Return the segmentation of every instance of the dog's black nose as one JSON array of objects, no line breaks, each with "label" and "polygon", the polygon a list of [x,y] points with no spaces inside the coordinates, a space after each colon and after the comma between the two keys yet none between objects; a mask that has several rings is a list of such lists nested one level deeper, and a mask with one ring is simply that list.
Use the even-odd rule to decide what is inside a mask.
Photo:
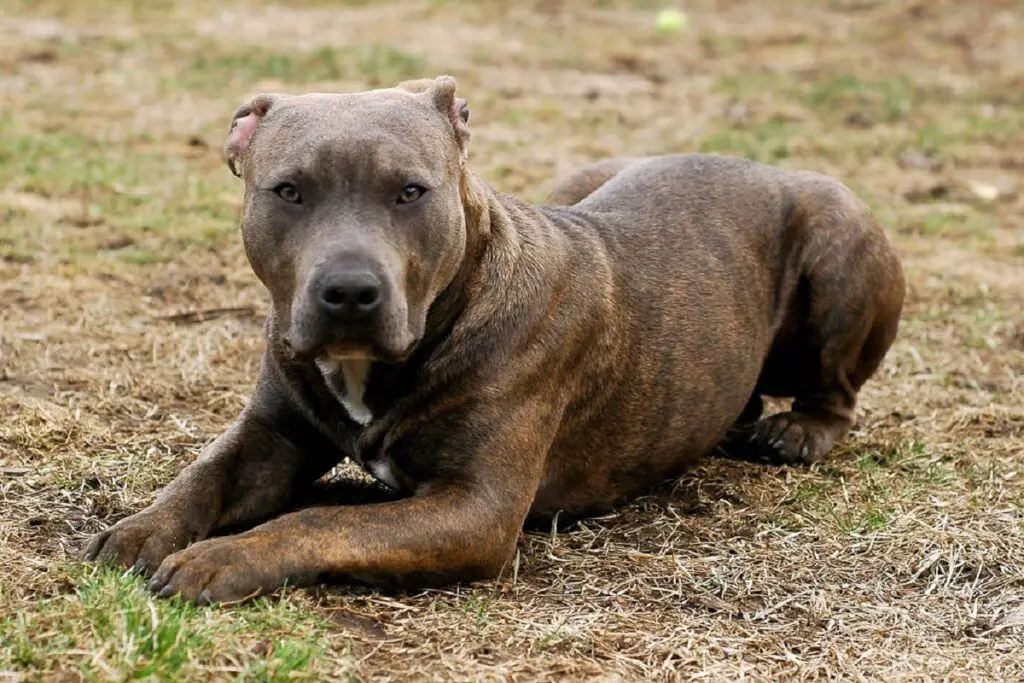
[{"label": "dog's black nose", "polygon": [[370,272],[342,272],[326,277],[320,288],[319,297],[320,304],[324,311],[333,317],[348,320],[353,320],[366,317],[379,307],[382,299],[381,281]]}]

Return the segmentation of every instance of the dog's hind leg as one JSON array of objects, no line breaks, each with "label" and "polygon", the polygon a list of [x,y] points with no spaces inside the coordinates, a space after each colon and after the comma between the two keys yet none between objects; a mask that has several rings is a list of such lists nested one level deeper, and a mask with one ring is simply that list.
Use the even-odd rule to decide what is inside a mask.
[{"label": "dog's hind leg", "polygon": [[791,410],[759,419],[750,430],[747,447],[766,460],[789,463],[808,463],[824,459],[836,441],[851,428],[858,391],[877,370],[895,337],[906,290],[901,267],[886,238],[864,209],[843,221],[843,211],[830,212],[835,222],[819,228],[808,226],[817,249],[812,246],[808,267],[803,269],[786,318],[773,345],[758,383],[757,394],[794,398]]}]

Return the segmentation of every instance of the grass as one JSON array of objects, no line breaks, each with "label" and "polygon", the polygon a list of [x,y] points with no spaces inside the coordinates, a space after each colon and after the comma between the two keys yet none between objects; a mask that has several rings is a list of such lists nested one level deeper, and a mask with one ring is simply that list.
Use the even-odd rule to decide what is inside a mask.
[{"label": "grass", "polygon": [[990,216],[971,210],[961,213],[947,213],[939,212],[926,214],[923,218],[910,222],[901,229],[919,232],[924,235],[955,237],[965,238],[973,236],[985,239],[999,229],[998,224]]},{"label": "grass", "polygon": [[[614,0],[599,3],[307,2],[209,4],[15,0],[5,11],[0,57],[0,557],[0,680],[494,680],[587,679],[660,680],[1021,680],[1024,673],[1024,486],[1020,447],[1024,434],[1024,187],[1021,183],[1021,25],[970,4],[688,2],[689,31],[651,41],[655,3]],[[562,174],[605,155],[704,150],[839,176],[871,206],[902,257],[910,286],[899,339],[861,395],[856,426],[826,463],[810,468],[774,468],[712,458],[649,496],[570,532],[523,534],[516,575],[489,582],[395,596],[342,585],[290,591],[241,607],[205,609],[149,597],[138,578],[78,564],[73,553],[90,534],[140,508],[243,409],[259,365],[266,297],[246,263],[236,229],[242,188],[224,167],[219,151],[232,111],[256,89],[357,89],[436,72],[453,72],[472,108],[471,164],[501,190],[538,201]],[[1000,187],[998,199],[984,202],[971,193],[972,181]]]},{"label": "grass", "polygon": [[303,610],[294,602],[263,599],[249,606],[227,610],[204,610],[178,600],[159,601],[145,590],[144,580],[101,568],[68,570],[76,584],[73,591],[37,602],[34,611],[10,616],[0,621],[0,641],[4,642],[3,655],[18,670],[52,671],[52,662],[63,660],[62,674],[75,673],[88,680],[100,680],[115,675],[124,679],[177,680],[201,675],[212,670],[253,681],[271,681],[315,678],[327,644],[324,620]]},{"label": "grass", "polygon": [[259,81],[270,79],[307,89],[317,83],[345,80],[360,80],[373,87],[386,87],[408,79],[423,77],[426,73],[426,61],[422,56],[380,43],[347,47],[321,46],[309,52],[282,52],[246,49],[224,52],[212,49],[212,56],[202,54],[194,58],[183,72],[168,77],[167,89],[171,91],[183,88],[194,90],[230,87],[239,90],[250,88]]},{"label": "grass", "polygon": [[798,125],[788,122],[770,121],[749,131],[724,131],[713,134],[702,141],[699,147],[700,152],[725,154],[735,156],[739,156],[764,163],[775,164],[791,156],[789,140],[800,131]]},{"label": "grass", "polygon": [[77,261],[116,252],[130,264],[165,262],[171,255],[160,253],[156,245],[178,249],[192,245],[217,246],[236,230],[237,208],[222,198],[234,186],[224,177],[214,177],[181,156],[138,151],[136,142],[109,140],[72,131],[50,131],[34,129],[8,115],[0,117],[0,181],[5,188],[0,200],[9,216],[10,236],[0,242],[0,259],[29,260],[41,252],[64,261]]},{"label": "grass", "polygon": [[834,74],[813,85],[807,95],[808,104],[815,109],[846,110],[857,110],[867,117],[891,123],[903,119],[911,110],[914,104],[915,94],[911,81],[905,78],[896,78],[886,79],[876,82],[867,82],[853,75],[847,74]]}]

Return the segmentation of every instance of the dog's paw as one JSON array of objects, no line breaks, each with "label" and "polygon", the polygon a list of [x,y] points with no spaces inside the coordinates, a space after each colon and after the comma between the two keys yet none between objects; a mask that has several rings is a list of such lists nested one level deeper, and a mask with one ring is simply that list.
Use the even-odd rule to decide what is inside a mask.
[{"label": "dog's paw", "polygon": [[145,510],[121,521],[109,529],[93,536],[82,552],[83,560],[128,567],[146,575],[156,569],[167,556],[185,547],[199,535],[191,533],[169,515],[153,510]]},{"label": "dog's paw", "polygon": [[769,416],[757,421],[752,427],[746,448],[760,459],[777,464],[807,465],[822,461],[831,449],[836,438],[843,426],[834,421],[820,418],[795,411],[790,411]]},{"label": "dog's paw", "polygon": [[243,537],[236,536],[202,541],[166,558],[147,586],[159,597],[179,596],[186,600],[203,604],[237,602],[281,588],[288,577],[281,571],[279,554],[267,551],[260,544]]}]

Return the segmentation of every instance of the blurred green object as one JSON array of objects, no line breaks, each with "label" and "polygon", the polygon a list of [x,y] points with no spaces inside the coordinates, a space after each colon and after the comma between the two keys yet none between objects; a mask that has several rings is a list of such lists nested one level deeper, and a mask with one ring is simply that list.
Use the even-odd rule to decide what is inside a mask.
[{"label": "blurred green object", "polygon": [[685,12],[677,8],[665,8],[658,12],[655,21],[655,25],[658,32],[666,34],[678,33],[684,30],[688,27],[688,17]]}]

